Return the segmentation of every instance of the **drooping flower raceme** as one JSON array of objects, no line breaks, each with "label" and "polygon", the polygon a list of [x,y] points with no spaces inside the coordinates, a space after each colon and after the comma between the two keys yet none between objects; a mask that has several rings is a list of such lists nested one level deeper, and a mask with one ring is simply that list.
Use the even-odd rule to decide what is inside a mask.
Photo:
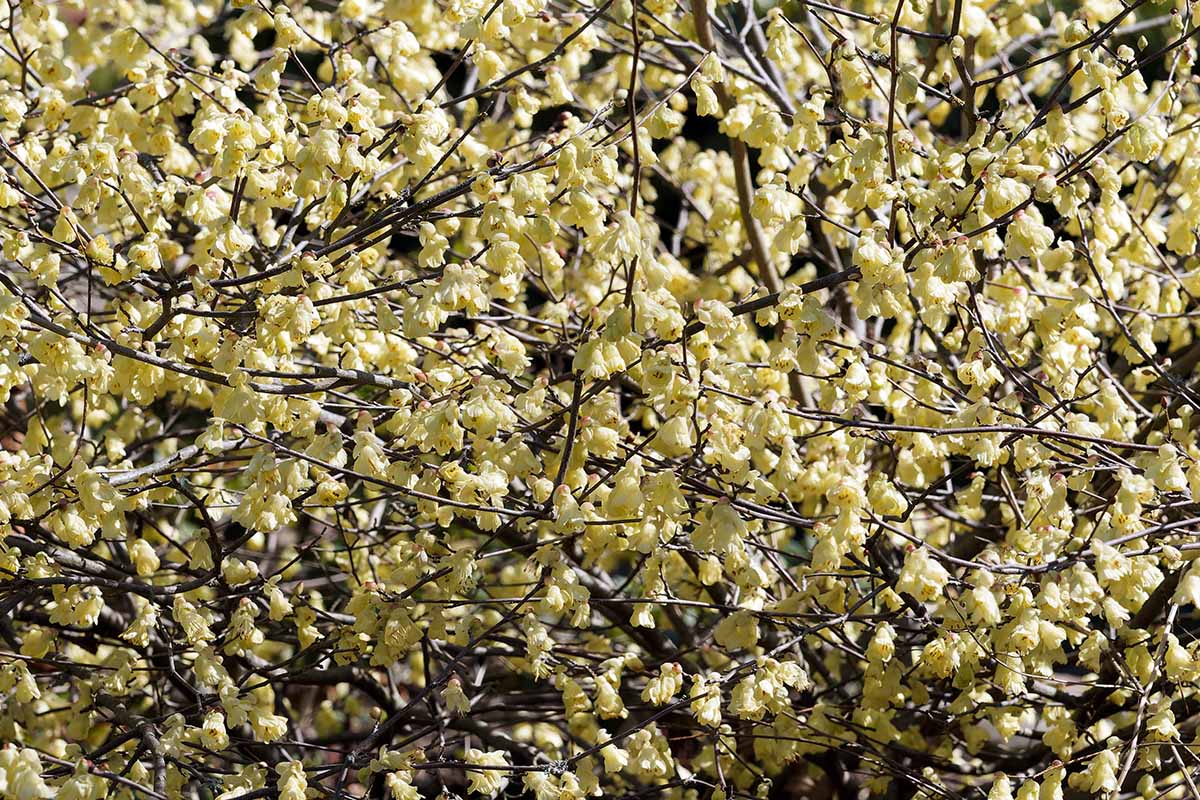
[{"label": "drooping flower raceme", "polygon": [[1200,578],[1197,566],[1200,160],[1195,8],[1183,0],[1044,4],[1025,0],[762,2],[627,0],[322,0],[318,2],[13,0],[0,9],[0,789],[0,800],[131,798],[663,797],[682,800],[765,797],[1183,797],[1194,792]]}]

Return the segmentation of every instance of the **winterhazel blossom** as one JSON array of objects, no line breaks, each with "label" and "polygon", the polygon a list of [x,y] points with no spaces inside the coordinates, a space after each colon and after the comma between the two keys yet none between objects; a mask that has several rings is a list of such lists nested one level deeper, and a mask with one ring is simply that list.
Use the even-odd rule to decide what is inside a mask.
[{"label": "winterhazel blossom", "polygon": [[797,3],[530,0],[12,3],[0,10],[0,703],[0,800],[135,798],[530,796],[538,800],[660,796],[673,800],[808,795],[1033,798],[1186,796],[1199,666],[1200,567],[1196,564],[1200,135],[1194,9],[1182,0],[1048,4],[995,0]]}]

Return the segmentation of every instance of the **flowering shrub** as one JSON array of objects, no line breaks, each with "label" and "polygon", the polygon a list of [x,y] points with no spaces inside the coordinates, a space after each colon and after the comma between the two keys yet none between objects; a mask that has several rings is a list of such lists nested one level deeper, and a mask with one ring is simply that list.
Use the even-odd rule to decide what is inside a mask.
[{"label": "flowering shrub", "polygon": [[697,0],[316,0],[280,5],[244,0],[9,0],[0,15],[0,735],[0,798],[529,798],[937,797],[1194,796],[1200,671],[1199,491],[1200,93],[1192,75],[1197,25],[1191,0],[1098,0],[1058,9],[1034,0],[789,0],[778,5]]}]

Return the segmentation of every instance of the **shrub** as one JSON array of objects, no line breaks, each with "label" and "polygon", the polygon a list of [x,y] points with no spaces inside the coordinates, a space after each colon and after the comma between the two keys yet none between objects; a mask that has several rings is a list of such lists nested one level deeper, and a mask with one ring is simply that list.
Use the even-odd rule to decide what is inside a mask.
[{"label": "shrub", "polygon": [[1196,796],[1195,767],[1200,451],[1196,436],[1200,123],[1191,3],[1104,0],[1055,9],[1032,0],[790,0],[780,5],[694,0],[351,0],[296,3],[9,0],[0,18],[0,431],[0,798],[251,798],[523,796],[534,798],[935,797]]}]

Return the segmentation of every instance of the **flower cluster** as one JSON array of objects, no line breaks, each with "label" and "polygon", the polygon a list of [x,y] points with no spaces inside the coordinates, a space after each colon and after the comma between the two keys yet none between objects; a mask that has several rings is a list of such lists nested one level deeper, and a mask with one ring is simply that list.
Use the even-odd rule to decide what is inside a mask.
[{"label": "flower cluster", "polygon": [[0,21],[0,800],[525,797],[724,798],[1194,796],[1200,686],[1200,429],[1200,83],[1192,76],[1200,23],[1191,0],[826,0],[284,0],[6,0]]}]

